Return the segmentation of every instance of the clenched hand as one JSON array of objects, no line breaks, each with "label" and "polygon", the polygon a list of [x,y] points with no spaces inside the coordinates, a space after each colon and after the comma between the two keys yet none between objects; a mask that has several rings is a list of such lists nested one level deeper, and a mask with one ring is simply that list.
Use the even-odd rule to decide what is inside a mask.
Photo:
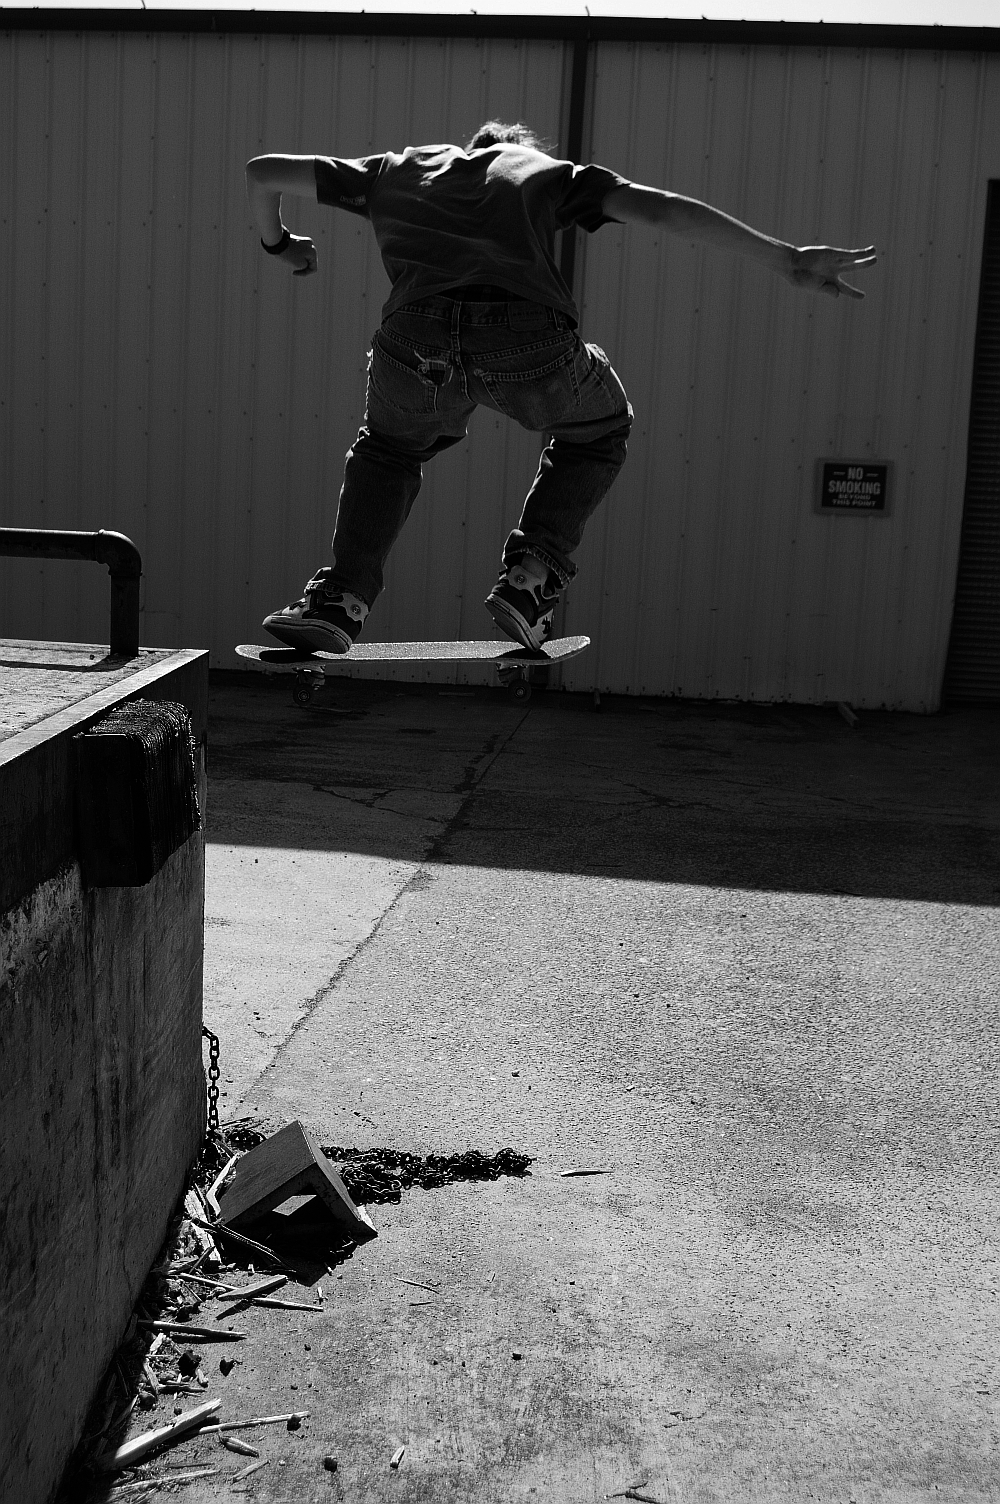
[{"label": "clenched hand", "polygon": [[293,275],[305,276],[317,271],[317,253],[313,241],[307,236],[299,236],[291,235],[289,244],[278,259],[294,267]]}]

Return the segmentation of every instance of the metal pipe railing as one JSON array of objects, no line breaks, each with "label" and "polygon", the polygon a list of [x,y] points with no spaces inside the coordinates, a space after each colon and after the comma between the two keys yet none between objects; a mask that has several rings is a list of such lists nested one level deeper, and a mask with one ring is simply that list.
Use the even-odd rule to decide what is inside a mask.
[{"label": "metal pipe railing", "polygon": [[141,575],[141,555],[129,538],[115,531],[99,530],[95,532],[14,528],[0,528],[0,556],[79,560],[107,564],[111,579],[110,654],[115,657],[134,658],[139,653],[139,583]]}]

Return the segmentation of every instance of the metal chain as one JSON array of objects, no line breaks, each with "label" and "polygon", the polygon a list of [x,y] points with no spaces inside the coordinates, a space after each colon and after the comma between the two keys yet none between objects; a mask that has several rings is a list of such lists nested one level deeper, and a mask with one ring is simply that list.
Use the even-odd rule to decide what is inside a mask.
[{"label": "metal chain", "polygon": [[209,1064],[207,1073],[208,1085],[207,1093],[208,1103],[208,1130],[217,1130],[219,1126],[218,1106],[220,1069],[219,1062],[220,1045],[219,1037],[203,1024],[202,1035],[209,1039]]},{"label": "metal chain", "polygon": [[414,1186],[429,1189],[460,1181],[480,1181],[497,1179],[504,1175],[520,1177],[530,1174],[531,1157],[508,1147],[491,1156],[473,1149],[449,1156],[429,1155],[423,1156],[391,1149],[364,1149],[335,1146],[322,1146],[323,1155],[337,1162],[347,1188],[356,1201],[366,1204],[400,1201],[402,1191]]},{"label": "metal chain", "polygon": [[[448,1156],[431,1155],[423,1156],[395,1149],[322,1146],[323,1155],[335,1162],[352,1197],[363,1204],[400,1201],[402,1192],[414,1186],[430,1189],[458,1181],[485,1181],[507,1176],[522,1177],[530,1174],[531,1156],[507,1147],[490,1156],[473,1149]],[[203,1152],[200,1168],[204,1184],[210,1184],[233,1152],[243,1155],[266,1140],[267,1135],[255,1126],[252,1119],[244,1118],[230,1124]]]}]

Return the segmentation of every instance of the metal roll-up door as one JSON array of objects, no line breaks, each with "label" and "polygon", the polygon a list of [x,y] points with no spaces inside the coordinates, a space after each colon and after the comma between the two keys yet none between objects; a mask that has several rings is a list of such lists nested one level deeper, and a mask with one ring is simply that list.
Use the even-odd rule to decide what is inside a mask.
[{"label": "metal roll-up door", "polygon": [[1000,181],[991,181],[989,186],[971,402],[966,489],[953,621],[942,696],[946,702],[1000,701]]}]

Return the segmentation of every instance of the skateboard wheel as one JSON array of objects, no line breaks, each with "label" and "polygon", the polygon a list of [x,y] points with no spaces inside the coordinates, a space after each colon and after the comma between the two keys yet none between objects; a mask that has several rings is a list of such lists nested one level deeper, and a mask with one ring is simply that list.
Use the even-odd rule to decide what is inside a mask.
[{"label": "skateboard wheel", "polygon": [[510,698],[516,702],[525,702],[529,700],[531,696],[531,685],[524,679],[519,679],[511,683],[508,689],[508,694]]},{"label": "skateboard wheel", "polygon": [[303,706],[310,704],[313,698],[313,688],[309,683],[296,682],[293,688],[292,695],[293,700],[296,705]]}]

